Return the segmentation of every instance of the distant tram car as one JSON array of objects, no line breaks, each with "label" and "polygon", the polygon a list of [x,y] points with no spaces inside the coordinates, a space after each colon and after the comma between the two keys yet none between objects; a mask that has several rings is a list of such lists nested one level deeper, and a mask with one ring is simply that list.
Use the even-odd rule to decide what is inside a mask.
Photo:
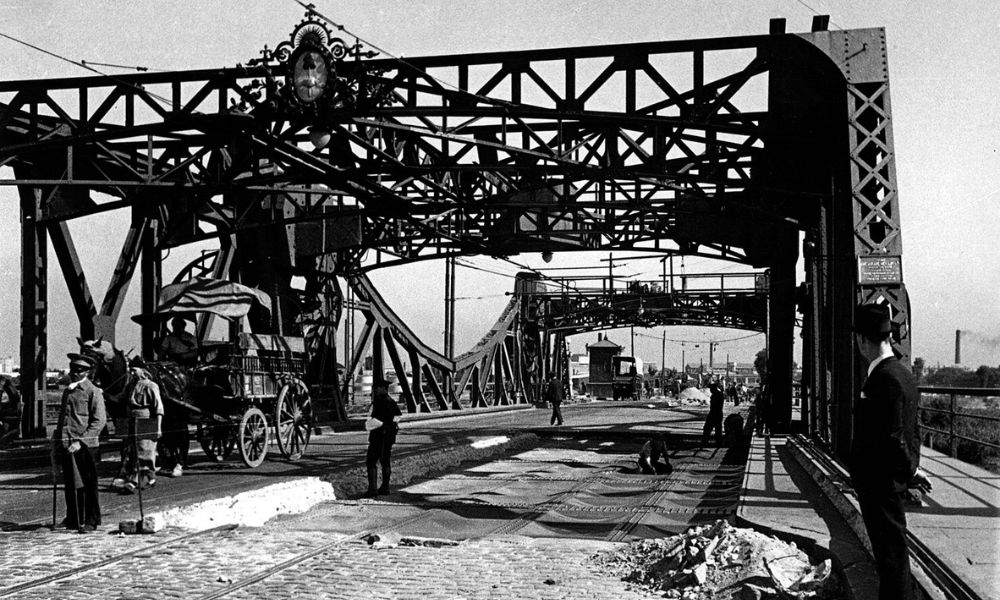
[{"label": "distant tram car", "polygon": [[612,394],[614,400],[626,399],[637,400],[641,398],[641,379],[635,358],[630,356],[612,356],[612,372],[613,376],[612,385]]}]

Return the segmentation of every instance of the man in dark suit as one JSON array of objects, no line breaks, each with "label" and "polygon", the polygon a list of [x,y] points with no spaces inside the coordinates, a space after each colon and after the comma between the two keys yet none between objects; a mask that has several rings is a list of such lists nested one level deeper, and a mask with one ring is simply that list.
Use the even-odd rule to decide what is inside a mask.
[{"label": "man in dark suit", "polygon": [[552,406],[552,414],[550,420],[550,425],[563,425],[563,418],[561,412],[561,405],[563,398],[563,392],[561,383],[553,374],[546,385],[545,398]]},{"label": "man in dark suit", "polygon": [[715,433],[716,446],[723,447],[723,407],[725,399],[725,395],[722,383],[718,380],[717,376],[713,376],[709,385],[710,395],[710,409],[703,428],[702,446],[707,446],[710,434],[714,429]]},{"label": "man in dark suit", "polygon": [[854,433],[850,459],[850,472],[872,548],[880,581],[879,600],[902,600],[914,598],[909,563],[904,506],[904,495],[908,487],[930,492],[931,484],[919,467],[920,444],[917,423],[918,392],[912,372],[896,358],[891,345],[891,324],[888,306],[869,304],[856,307],[854,331],[858,349],[868,363],[868,374],[854,412]]}]

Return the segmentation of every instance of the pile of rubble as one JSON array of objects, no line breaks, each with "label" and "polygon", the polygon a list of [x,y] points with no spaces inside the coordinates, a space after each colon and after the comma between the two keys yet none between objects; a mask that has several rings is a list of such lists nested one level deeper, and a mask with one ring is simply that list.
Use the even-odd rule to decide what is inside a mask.
[{"label": "pile of rubble", "polygon": [[593,562],[606,572],[649,589],[662,592],[664,597],[697,600],[751,600],[786,599],[837,600],[845,598],[829,559],[813,565],[806,554],[792,543],[787,543],[752,530],[733,527],[727,521],[720,520],[709,525],[693,527],[681,534],[667,538],[639,541],[593,557]]}]

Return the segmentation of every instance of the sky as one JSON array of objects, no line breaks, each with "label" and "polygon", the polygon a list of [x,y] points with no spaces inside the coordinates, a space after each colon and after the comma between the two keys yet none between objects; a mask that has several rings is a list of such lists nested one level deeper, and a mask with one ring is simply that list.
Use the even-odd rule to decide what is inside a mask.
[{"label": "sky", "polygon": [[[772,17],[786,18],[788,32],[808,31],[814,14],[830,14],[832,28],[886,28],[905,280],[911,298],[913,357],[923,357],[930,366],[953,363],[955,330],[963,329],[962,364],[1000,366],[1000,272],[995,245],[1000,229],[1000,100],[1000,2],[959,0],[944,2],[797,0],[676,0],[601,2],[583,0],[371,2],[314,0],[317,9],[395,56],[414,56],[764,34]],[[74,60],[174,70],[235,66],[286,39],[304,12],[293,0],[258,2],[171,0],[148,2],[0,0],[0,32]],[[377,273],[373,277],[386,299],[427,342],[439,348],[443,323],[443,263],[428,264]],[[0,358],[18,355],[19,240],[17,195],[12,187],[0,187],[0,273]],[[489,329],[513,286],[509,276],[490,275],[464,266],[458,269],[457,351],[468,348]],[[112,214],[75,221],[70,226],[95,296],[99,303],[114,265],[126,223],[126,215]],[[708,361],[707,341],[720,341],[715,360],[750,361],[765,342],[745,331],[698,328],[669,328],[664,362],[679,366],[682,349],[688,362]],[[80,67],[0,37],[0,81],[87,75]],[[49,363],[58,366],[72,346],[77,327],[54,256],[50,263]],[[635,351],[648,362],[660,363],[662,329],[638,331]],[[127,317],[139,311],[134,286],[128,296],[118,332],[120,346],[137,345],[138,333]],[[514,258],[533,267],[593,264],[607,254],[559,255],[547,266],[534,254]],[[201,248],[175,249],[164,266],[168,277]],[[687,271],[743,271],[745,267],[687,260]],[[511,275],[517,268],[479,257],[467,262]],[[660,266],[654,260],[631,264],[623,272],[657,274]],[[597,334],[570,339],[572,351],[581,351]],[[610,338],[629,347],[629,331],[616,331]],[[12,172],[0,167],[0,178],[9,178]]]}]

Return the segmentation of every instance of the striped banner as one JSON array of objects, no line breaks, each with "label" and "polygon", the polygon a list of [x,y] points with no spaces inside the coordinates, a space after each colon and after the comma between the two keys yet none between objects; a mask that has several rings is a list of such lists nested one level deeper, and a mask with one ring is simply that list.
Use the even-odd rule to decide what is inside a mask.
[{"label": "striped banner", "polygon": [[206,312],[227,318],[240,318],[247,314],[252,304],[256,302],[270,312],[271,308],[271,298],[260,290],[229,281],[204,278],[196,278],[187,281],[166,286],[161,291],[158,313]]}]

